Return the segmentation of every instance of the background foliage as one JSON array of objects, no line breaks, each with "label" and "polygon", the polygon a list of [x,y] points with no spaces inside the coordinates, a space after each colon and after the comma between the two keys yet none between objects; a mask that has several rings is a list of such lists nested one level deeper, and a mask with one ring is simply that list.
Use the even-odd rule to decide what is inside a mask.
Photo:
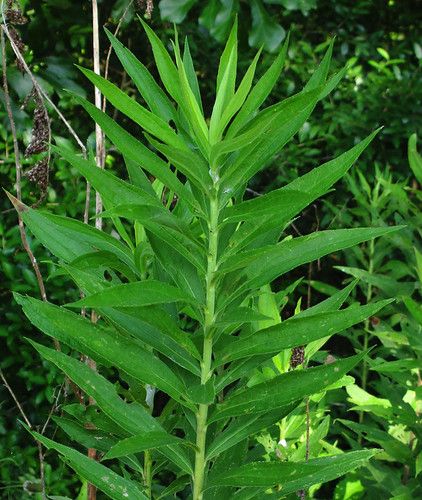
[{"label": "background foliage", "polygon": [[[239,19],[241,67],[246,68],[255,52],[250,48],[265,45],[264,65],[273,62],[275,52],[289,31],[291,40],[286,68],[273,97],[277,100],[297,92],[309,77],[308,72],[322,56],[332,36],[336,36],[333,70],[349,65],[345,78],[333,94],[321,103],[295,139],[267,172],[253,180],[251,196],[282,184],[349,148],[379,126],[385,126],[378,139],[364,154],[345,184],[306,211],[296,223],[297,231],[306,235],[310,230],[407,222],[408,228],[393,239],[367,245],[346,254],[337,253],[291,276],[291,282],[304,275],[305,279],[283,304],[283,318],[293,314],[301,296],[303,308],[330,294],[352,275],[362,278],[355,294],[362,302],[388,296],[411,296],[420,302],[420,282],[414,248],[421,250],[420,192],[407,161],[407,140],[414,131],[422,135],[422,55],[421,38],[422,12],[410,1],[329,1],[319,0],[241,1],[211,0],[206,2],[162,0],[154,9],[151,23],[162,39],[169,40],[173,32],[172,22],[179,23],[180,36],[190,35],[192,57],[198,66],[205,107],[210,106],[219,53],[235,14]],[[339,483],[332,492],[320,492],[320,498],[355,498],[391,495],[397,498],[417,498],[418,479],[414,477],[421,469],[420,449],[409,455],[409,444],[420,437],[412,419],[420,413],[420,379],[416,364],[420,358],[420,326],[403,300],[359,329],[352,329],[326,346],[327,355],[348,355],[367,343],[376,347],[366,373],[356,373],[356,385],[330,393],[326,400],[319,402],[311,419],[328,443],[364,441],[386,448],[387,460],[377,463],[377,470],[365,469]],[[93,95],[73,63],[92,68],[90,1],[80,4],[64,0],[20,1],[29,23],[17,27],[27,48],[24,56],[46,90],[92,151],[94,142],[92,126],[63,87],[91,99]],[[36,279],[20,244],[15,214],[5,196],[1,197],[0,233],[2,239],[0,305],[2,348],[1,367],[29,416],[37,425],[42,425],[58,390],[56,370],[33,356],[32,348],[21,341],[23,336],[40,340],[11,298],[10,290],[37,296]],[[2,387],[1,452],[0,492],[6,498],[24,498],[31,495],[21,488],[37,489],[38,463],[36,446],[29,445],[27,433],[16,424],[16,407]],[[61,161],[54,160],[46,203],[50,212],[82,218],[85,187],[77,172]],[[21,143],[24,147],[30,142],[33,105],[21,106],[32,85],[13,63],[8,65],[8,76]],[[124,20],[118,37],[142,59],[152,61],[152,54],[138,23],[132,21],[136,11],[142,15],[144,7],[135,1]],[[47,481],[54,494],[75,497],[80,487],[68,469],[51,455],[46,455]],[[14,181],[13,148],[6,113],[1,109],[1,185],[11,191]],[[101,22],[113,30],[129,2],[122,0],[100,2]],[[53,275],[47,283],[49,298],[56,303],[70,302],[76,291],[65,288],[63,278]],[[110,79],[131,95],[136,91],[112,55],[109,73]],[[51,113],[54,140],[67,147],[75,148],[58,118]],[[261,436],[267,454],[285,452],[274,436]],[[108,150],[107,167],[118,173],[124,172],[120,159],[113,150]],[[295,442],[304,432],[304,421],[282,435],[286,442]],[[28,205],[36,200],[37,190],[25,179],[23,199]],[[329,436],[323,435],[326,408],[331,408],[332,420],[339,418],[331,427]],[[394,410],[407,391],[414,392],[406,397],[407,421]],[[48,261],[50,257],[34,240],[30,242],[38,261]],[[355,408],[356,426],[347,428],[342,422],[350,408]],[[398,373],[383,370],[382,363],[395,360],[402,363]],[[109,44],[104,34],[101,39],[104,61]],[[47,276],[53,267],[42,262],[43,273]],[[27,160],[26,170],[34,160]]]}]

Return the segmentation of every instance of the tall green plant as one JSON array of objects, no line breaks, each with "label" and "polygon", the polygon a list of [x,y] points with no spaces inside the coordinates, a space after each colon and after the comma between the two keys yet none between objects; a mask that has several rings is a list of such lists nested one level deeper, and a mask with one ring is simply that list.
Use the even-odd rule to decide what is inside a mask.
[{"label": "tall green plant", "polygon": [[[187,41],[182,54],[177,38],[173,45],[175,62],[150,27],[143,25],[151,44],[164,91],[131,52],[108,34],[119,59],[143,97],[144,105],[136,102],[112,84],[87,69],[81,69],[115,107],[143,129],[150,148],[88,102],[75,96],[125,158],[130,182],[126,182],[62,147],[53,148],[101,193],[106,209],[102,216],[112,219],[119,239],[76,221],[30,208],[11,198],[31,232],[59,259],[61,269],[71,277],[84,294],[84,298],[63,307],[16,295],[30,321],[48,336],[94,359],[102,369],[97,373],[71,355],[31,342],[40,355],[57,366],[96,403],[92,406],[67,405],[66,416],[55,420],[73,440],[88,448],[96,447],[103,455],[98,463],[77,450],[33,433],[47,447],[57,450],[77,473],[114,499],[151,499],[153,478],[165,470],[175,481],[159,497],[191,487],[193,500],[208,498],[258,498],[271,489],[278,497],[336,478],[361,465],[377,451],[361,450],[294,463],[265,461],[247,445],[251,436],[281,420],[310,395],[327,391],[365,357],[365,352],[330,364],[290,370],[249,388],[249,372],[284,350],[323,340],[377,313],[388,301],[340,309],[350,289],[287,321],[268,326],[268,317],[258,310],[257,298],[274,280],[304,263],[396,230],[392,227],[323,231],[297,238],[287,236],[290,222],[305,206],[325,193],[345,173],[375,136],[376,132],[350,150],[279,189],[252,200],[243,199],[247,183],[282,149],[309,117],[316,104],[334,88],[344,72],[328,77],[332,46],[301,93],[264,109],[260,109],[277,81],[286,57],[287,43],[265,74],[253,85],[259,53],[237,85],[237,31],[234,25],[219,63],[215,101],[209,121],[204,115],[199,88]],[[152,416],[154,391],[163,391],[170,399],[158,416]],[[95,308],[101,320],[95,325],[70,309]]]}]

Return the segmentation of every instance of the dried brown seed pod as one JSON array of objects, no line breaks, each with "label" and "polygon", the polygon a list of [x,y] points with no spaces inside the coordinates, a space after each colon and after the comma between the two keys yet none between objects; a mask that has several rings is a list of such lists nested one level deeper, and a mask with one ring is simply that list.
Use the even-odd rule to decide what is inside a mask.
[{"label": "dried brown seed pod", "polygon": [[33,126],[31,142],[28,146],[25,151],[25,156],[39,153],[47,150],[47,145],[49,138],[49,127],[48,116],[45,108],[43,104],[38,96],[36,95],[37,105],[34,111]]},{"label": "dried brown seed pod", "polygon": [[20,10],[10,8],[5,11],[5,15],[7,22],[13,24],[18,25],[22,25],[26,24],[28,20],[27,19],[22,13]]},{"label": "dried brown seed pod", "polygon": [[295,368],[300,365],[303,364],[304,360],[305,349],[304,346],[300,346],[292,349],[292,351],[290,361],[290,366],[291,368]]},{"label": "dried brown seed pod", "polygon": [[25,175],[29,180],[37,185],[43,193],[47,191],[49,178],[48,157],[46,156],[36,163],[30,170],[25,173]]}]

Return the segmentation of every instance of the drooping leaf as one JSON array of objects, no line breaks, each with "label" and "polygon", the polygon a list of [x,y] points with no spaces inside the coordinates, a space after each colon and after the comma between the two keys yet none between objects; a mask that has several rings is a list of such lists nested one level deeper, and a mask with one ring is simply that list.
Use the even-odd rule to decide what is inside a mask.
[{"label": "drooping leaf", "polygon": [[[53,363],[71,379],[86,394],[91,397],[110,419],[114,421],[119,427],[132,434],[137,434],[148,431],[164,431],[156,419],[151,416],[144,407],[137,403],[128,404],[118,396],[115,386],[85,364],[62,353],[28,340],[33,347],[47,360]],[[175,463],[184,471],[190,475],[192,468],[189,458],[182,448],[172,445],[162,450],[162,453]]]},{"label": "drooping leaf", "polygon": [[33,436],[47,448],[57,450],[63,457],[64,461],[70,465],[75,471],[79,475],[94,485],[114,500],[126,500],[129,498],[136,500],[146,500],[147,498],[137,486],[135,482],[123,477],[91,458],[69,447],[60,444],[36,432],[30,432]]},{"label": "drooping leaf", "polygon": [[120,336],[110,329],[95,325],[81,316],[54,305],[32,298],[16,295],[15,298],[22,307],[26,315],[34,325],[48,335],[93,358],[110,366],[116,366],[122,371],[142,382],[156,386],[179,400],[185,392],[183,383],[166,364],[131,339]]}]

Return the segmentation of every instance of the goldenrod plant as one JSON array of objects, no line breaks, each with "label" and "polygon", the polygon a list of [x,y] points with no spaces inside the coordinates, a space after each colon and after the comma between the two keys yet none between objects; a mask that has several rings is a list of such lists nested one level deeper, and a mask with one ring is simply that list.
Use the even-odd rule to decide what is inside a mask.
[{"label": "goldenrod plant", "polygon": [[[86,409],[78,404],[65,406],[65,416],[55,419],[75,443],[74,449],[32,432],[45,447],[56,450],[76,473],[113,499],[168,498],[178,491],[195,500],[218,498],[280,498],[341,476],[365,463],[379,451],[362,449],[294,462],[264,459],[255,446],[253,436],[283,419],[312,395],[330,390],[367,355],[364,351],[329,364],[287,367],[270,379],[248,386],[250,372],[283,351],[319,342],[374,315],[391,300],[342,308],[351,289],[347,288],[327,300],[287,320],[268,325],[269,317],[258,310],[259,295],[277,286],[275,280],[299,266],[338,251],[395,231],[397,227],[369,227],[322,231],[296,238],[289,235],[290,222],[307,206],[328,191],[344,175],[376,135],[376,131],[343,154],[263,196],[247,200],[246,187],[253,176],[261,171],[307,121],[316,105],[335,88],[345,71],[328,77],[332,44],[302,91],[270,107],[263,107],[282,70],[287,52],[287,41],[269,69],[256,80],[259,51],[241,79],[237,77],[237,25],[233,26],[219,63],[214,103],[210,117],[205,117],[198,83],[187,40],[182,49],[176,34],[171,55],[149,26],[142,22],[152,47],[161,84],[157,83],[145,66],[109,32],[115,52],[143,99],[139,102],[90,70],[81,70],[115,108],[141,128],[144,138],[135,137],[90,102],[75,96],[126,161],[129,181],[123,180],[65,148],[52,145],[52,150],[72,165],[101,194],[105,209],[100,216],[114,224],[116,237],[75,220],[32,209],[11,198],[29,230],[58,260],[58,264],[83,293],[83,299],[61,306],[16,294],[27,317],[38,329],[67,347],[60,352],[30,341],[42,357],[55,365],[95,403]],[[96,372],[70,352],[79,352],[98,362]],[[82,308],[95,311],[99,319],[95,325],[78,312]],[[174,481],[165,488],[155,486],[164,470]],[[153,407],[156,391],[166,394],[165,408]],[[99,462],[87,457],[82,448],[96,448],[101,453]]]}]

